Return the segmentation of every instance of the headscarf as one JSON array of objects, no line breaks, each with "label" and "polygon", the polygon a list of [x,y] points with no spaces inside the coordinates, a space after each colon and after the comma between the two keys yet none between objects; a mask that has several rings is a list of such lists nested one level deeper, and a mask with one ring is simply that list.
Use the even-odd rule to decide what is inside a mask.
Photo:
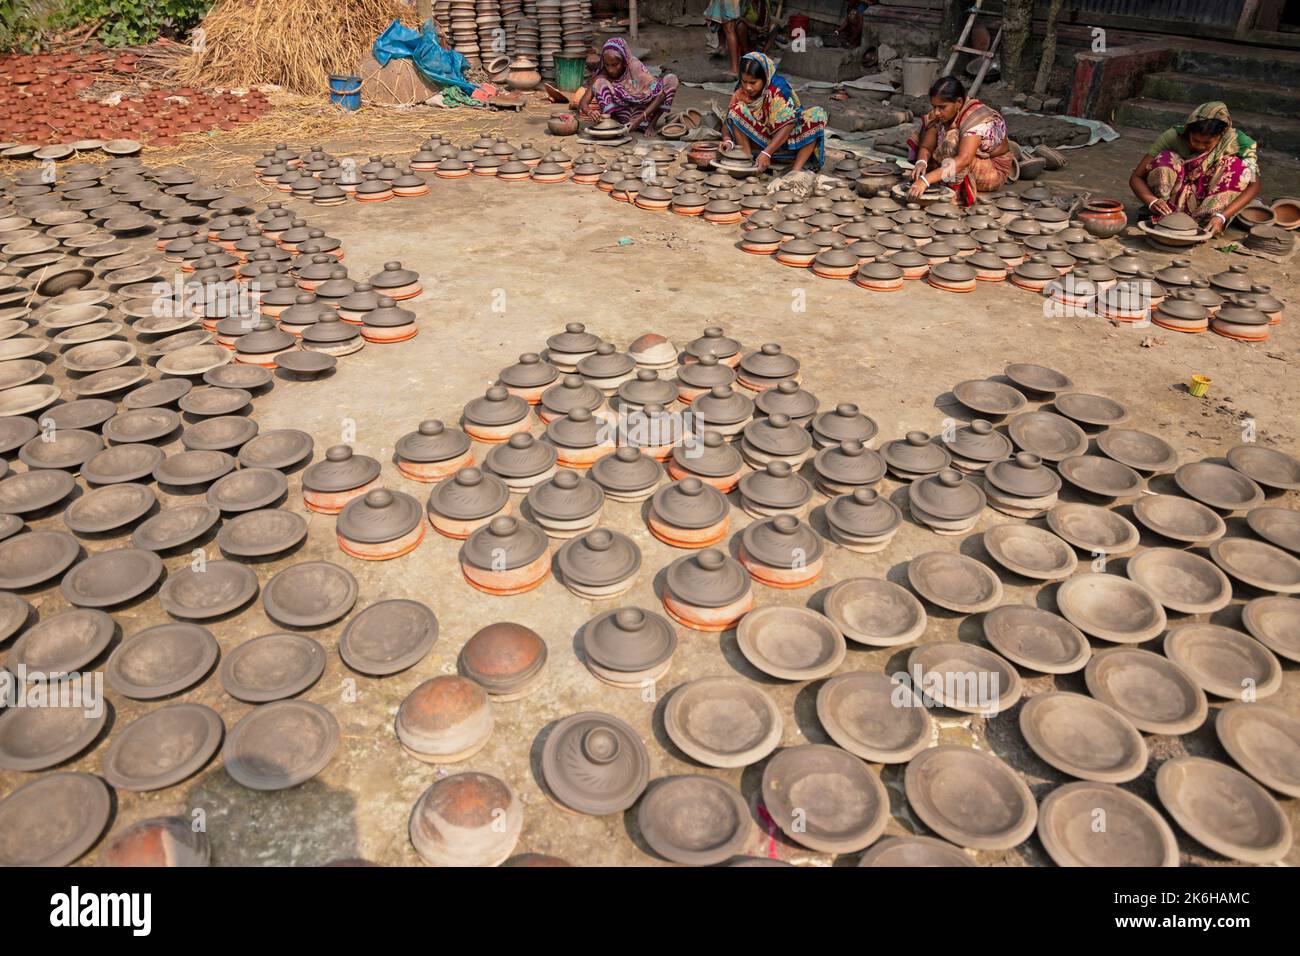
[{"label": "headscarf", "polygon": [[659,80],[653,76],[642,62],[632,55],[626,41],[621,37],[611,37],[602,47],[602,54],[611,52],[620,57],[624,64],[624,70],[617,78],[611,78],[602,72],[606,79],[617,89],[623,100],[630,102],[647,101],[658,92]]},{"label": "headscarf", "polygon": [[1185,137],[1188,125],[1204,120],[1218,120],[1226,124],[1215,146],[1201,157],[1195,157],[1208,169],[1212,169],[1225,157],[1239,155],[1254,177],[1258,171],[1255,141],[1235,128],[1227,105],[1219,100],[1200,104],[1188,116],[1184,124],[1177,128],[1177,132]]},{"label": "headscarf", "polygon": [[[801,109],[800,100],[787,81],[777,73],[775,61],[765,53],[751,52],[743,55],[742,60],[755,62],[762,68],[766,79],[764,91],[756,101],[745,105],[745,109],[759,126],[771,131],[797,119]],[[737,89],[741,85],[738,78]]]}]

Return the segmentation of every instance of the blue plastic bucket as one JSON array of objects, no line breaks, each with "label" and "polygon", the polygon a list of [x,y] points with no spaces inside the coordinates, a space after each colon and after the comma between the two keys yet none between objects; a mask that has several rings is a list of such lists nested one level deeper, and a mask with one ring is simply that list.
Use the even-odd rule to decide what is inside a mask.
[{"label": "blue plastic bucket", "polygon": [[357,111],[360,107],[361,99],[360,95],[361,85],[361,78],[355,75],[331,75],[329,79],[330,89],[330,102],[335,105],[347,111]]}]

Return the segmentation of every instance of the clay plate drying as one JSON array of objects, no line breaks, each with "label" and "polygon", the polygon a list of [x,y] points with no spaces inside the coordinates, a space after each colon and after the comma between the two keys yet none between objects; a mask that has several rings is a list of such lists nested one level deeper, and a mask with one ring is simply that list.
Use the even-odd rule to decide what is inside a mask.
[{"label": "clay plate drying", "polygon": [[57,531],[32,531],[0,541],[0,590],[18,590],[42,584],[63,573],[76,560],[81,547],[72,535]]},{"label": "clay plate drying", "polygon": [[1257,781],[1275,791],[1293,797],[1300,797],[1300,721],[1280,707],[1252,702],[1237,701],[1226,705],[1218,711],[1214,728],[1220,742],[1235,762]]},{"label": "clay plate drying", "polygon": [[984,637],[994,649],[1017,665],[1043,673],[1059,674],[1075,672],[1085,667],[1092,653],[1090,644],[1079,629],[1058,615],[1033,606],[1008,604],[997,608],[985,615],[982,621]]},{"label": "clay plate drying", "polygon": [[708,766],[730,768],[747,766],[764,758],[774,750],[781,738],[783,723],[780,711],[765,692],[747,680],[727,677],[710,677],[696,680],[676,688],[669,698],[664,713],[665,729],[672,741],[688,756]]},{"label": "clay plate drying", "polygon": [[1097,437],[1098,449],[1107,456],[1139,472],[1168,472],[1177,466],[1177,454],[1171,446],[1156,436],[1138,430],[1111,428]]},{"label": "clay plate drying", "polygon": [[1127,718],[1109,706],[1085,695],[1055,691],[1050,691],[1029,699],[1019,713],[1019,724],[1022,734],[1032,750],[1049,765],[1070,776],[1103,783],[1123,783],[1140,776],[1147,766],[1148,752],[1143,737]]},{"label": "clay plate drying", "polygon": [[421,602],[403,599],[393,599],[376,603],[366,608],[350,620],[339,639],[339,652],[344,662],[352,669],[367,675],[382,676],[397,673],[414,665],[425,657],[438,638],[438,623],[433,611]]},{"label": "clay plate drying", "polygon": [[[884,672],[858,672],[840,675],[825,682],[817,694],[816,708],[819,721],[835,743],[851,753],[867,761],[883,763],[905,763],[930,745],[932,722],[921,698],[912,691],[897,684]],[[900,693],[905,704],[897,703]]]},{"label": "clay plate drying", "polygon": [[261,509],[241,513],[228,518],[222,525],[216,540],[222,552],[232,557],[249,558],[264,557],[284,552],[296,546],[306,537],[308,529],[307,521],[301,515],[281,509]]},{"label": "clay plate drying", "polygon": [[1124,554],[1136,548],[1140,542],[1140,535],[1137,528],[1125,518],[1113,511],[1094,505],[1072,502],[1061,502],[1048,511],[1046,515],[1048,526],[1054,534],[1089,555],[1098,554]]},{"label": "clay plate drying", "polygon": [[986,566],[971,558],[957,553],[936,551],[918,556],[909,562],[907,570],[909,582],[921,597],[942,608],[959,613],[975,613],[992,609],[1000,603],[1002,596],[1002,585],[996,574]]},{"label": "clay plate drying", "polygon": [[1163,763],[1156,775],[1156,792],[1162,804],[1178,825],[1194,839],[1214,851],[1232,859],[1247,863],[1264,864],[1281,860],[1290,850],[1292,839],[1290,824],[1275,800],[1260,786],[1240,771],[1219,762],[1200,757],[1182,756]]},{"label": "clay plate drying", "polygon": [[103,708],[96,714],[79,705],[67,706],[11,707],[0,719],[0,769],[16,771],[34,772],[58,765],[86,749],[95,741],[107,721],[107,708]]},{"label": "clay plate drying", "polygon": [[1229,467],[1205,461],[1182,465],[1174,472],[1174,480],[1183,493],[1211,507],[1224,511],[1248,510],[1263,503],[1264,497],[1262,490],[1251,478]]},{"label": "clay plate drying", "polygon": [[15,790],[0,802],[0,866],[66,866],[75,861],[94,845],[107,826],[112,808],[112,798],[108,787],[95,775],[77,772],[61,772],[43,776]]},{"label": "clay plate drying", "polygon": [[196,684],[210,671],[219,654],[218,645],[209,631],[201,626],[187,623],[169,623],[148,628],[133,635],[118,646],[110,656],[105,669],[105,677],[110,687],[124,696],[139,700],[160,699],[182,691]]},{"label": "clay plate drying", "polygon": [[909,763],[905,775],[905,791],[910,808],[929,828],[957,845],[979,850],[1007,850],[1023,842],[1033,830],[1037,821],[1037,807],[1028,788],[1016,773],[1001,760],[991,754],[961,746],[945,745],[923,751]]},{"label": "clay plate drying", "polygon": [[257,575],[241,563],[223,561],[208,561],[202,572],[186,566],[171,573],[159,591],[159,600],[165,610],[174,617],[195,620],[216,618],[243,606],[256,595],[258,588]]},{"label": "clay plate drying", "polygon": [[1286,594],[1300,593],[1300,560],[1273,545],[1247,538],[1228,537],[1215,542],[1210,546],[1210,554],[1216,564],[1234,578],[1255,588]]},{"label": "clay plate drying", "polygon": [[227,773],[243,786],[257,790],[281,790],[300,784],[319,773],[330,761],[340,741],[340,727],[330,712],[316,704],[298,700],[283,700],[257,707],[236,723],[227,736],[222,756]]},{"label": "clay plate drying", "polygon": [[1139,644],[1151,639],[1163,631],[1167,622],[1164,609],[1154,596],[1139,584],[1116,575],[1103,573],[1083,573],[1068,579],[1057,588],[1056,600],[1062,616],[1089,636],[1116,643]]},{"label": "clay plate drying", "polygon": [[131,546],[159,552],[182,546],[205,535],[220,518],[220,510],[204,502],[176,506],[163,510],[141,523],[131,535]]},{"label": "clay plate drying", "polygon": [[664,779],[655,783],[640,801],[637,820],[640,832],[653,851],[671,861],[688,865],[708,866],[723,862],[741,852],[746,845],[753,829],[748,804],[740,792],[726,782],[704,775],[683,775]]},{"label": "clay plate drying", "polygon": [[1035,393],[1052,394],[1070,389],[1074,386],[1070,379],[1062,373],[1046,367],[1027,363],[1014,363],[1005,367],[1004,374],[1017,386]]},{"label": "clay plate drying", "polygon": [[1123,714],[1140,730],[1147,733],[1178,735],[1195,730],[1203,723],[1208,712],[1208,702],[1204,693],[1184,670],[1163,656],[1149,651],[1125,647],[1096,652],[1085,670],[1085,680],[1089,694]]},{"label": "clay plate drying", "polygon": [[749,612],[739,623],[736,634],[738,645],[748,661],[761,671],[772,676],[788,680],[807,680],[823,677],[834,672],[844,658],[846,651],[843,635],[829,619],[807,608],[770,605]]},{"label": "clay plate drying", "polygon": [[954,395],[962,404],[979,413],[994,417],[1000,417],[1019,412],[1026,404],[1027,400],[1023,394],[1011,386],[991,380],[970,380],[957,383],[952,390]]},{"label": "clay plate drying", "polygon": [[1300,600],[1279,596],[1266,596],[1251,601],[1242,608],[1242,623],[1250,634],[1275,653],[1291,661],[1300,662]]},{"label": "clay plate drying", "polygon": [[1059,580],[1070,576],[1077,568],[1077,558],[1069,545],[1055,534],[1026,524],[1001,524],[984,532],[983,543],[990,556],[1006,569],[1027,578],[1042,580]]},{"label": "clay plate drying", "polygon": [[1127,561],[1126,572],[1130,579],[1140,585],[1167,609],[1186,614],[1208,614],[1225,607],[1232,598],[1232,587],[1226,576],[1209,561],[1191,553],[1168,548],[1153,548],[1142,552]]},{"label": "clay plate drying", "polygon": [[977,866],[963,850],[945,841],[929,837],[916,836],[896,837],[882,838],[865,852],[859,862],[859,867],[972,867]]},{"label": "clay plate drying", "polygon": [[[1063,785],[1053,790],[1040,805],[1037,833],[1050,857],[1059,866],[1126,867],[1177,867],[1179,859],[1177,842],[1172,830],[1161,815],[1144,800],[1114,785],[1085,781]],[[1100,810],[1112,824],[1100,831],[1092,825]]]},{"label": "clay plate drying", "polygon": [[884,647],[905,645],[917,639],[925,630],[927,617],[924,607],[911,593],[901,586],[885,580],[864,577],[848,579],[837,584],[826,594],[824,601],[825,613],[847,638],[861,644]]},{"label": "clay plate drying", "polygon": [[339,619],[350,611],[357,598],[358,585],[352,574],[339,566],[327,561],[313,561],[294,565],[279,572],[269,581],[263,592],[263,604],[268,616],[282,625],[305,628],[321,627]]},{"label": "clay plate drying", "polygon": [[[1020,699],[1023,687],[1019,674],[1011,664],[996,653],[978,645],[954,641],[940,641],[920,644],[908,656],[908,672],[921,687],[915,688],[936,704],[966,713],[975,713],[990,716],[1008,709]],[[974,687],[967,682],[974,677]]]},{"label": "clay plate drying", "polygon": [[889,820],[889,798],[877,774],[854,756],[836,747],[815,744],[787,748],[777,753],[764,768],[762,779],[762,801],[770,817],[792,841],[811,849],[829,853],[849,853],[864,849],[880,836]]},{"label": "clay plate drying", "polygon": [[73,566],[63,577],[60,587],[63,596],[74,606],[95,608],[116,606],[136,598],[153,587],[163,573],[162,562],[153,551],[134,548],[121,548],[97,553]]},{"label": "clay plate drying", "polygon": [[271,633],[246,641],[224,656],[220,672],[220,680],[223,687],[231,696],[249,703],[264,703],[294,696],[313,685],[324,671],[325,653],[320,643],[305,635],[282,633]]},{"label": "clay plate drying", "polygon": [[174,785],[196,773],[213,757],[220,746],[224,732],[224,725],[219,715],[209,707],[194,703],[175,703],[150,711],[117,733],[104,756],[102,766],[105,780],[116,789],[135,791],[159,790]]},{"label": "clay plate drying", "polygon": [[[1176,495],[1145,495],[1133,503],[1133,515],[1138,522],[1148,529],[1165,538],[1189,544],[1206,544],[1221,538],[1226,532],[1226,526],[1222,518],[1210,508],[1194,500]],[[1260,509],[1254,509],[1252,515]]]},{"label": "clay plate drying", "polygon": [[1228,699],[1240,698],[1246,689],[1252,690],[1257,700],[1274,694],[1281,687],[1282,673],[1278,659],[1264,646],[1241,632],[1215,624],[1192,622],[1171,628],[1164,638],[1163,654],[1180,667],[1207,692]]},{"label": "clay plate drying", "polygon": [[1277,547],[1282,548],[1295,554],[1300,554],[1300,510],[1272,507],[1259,507],[1250,510],[1246,516],[1247,525],[1252,532]]}]

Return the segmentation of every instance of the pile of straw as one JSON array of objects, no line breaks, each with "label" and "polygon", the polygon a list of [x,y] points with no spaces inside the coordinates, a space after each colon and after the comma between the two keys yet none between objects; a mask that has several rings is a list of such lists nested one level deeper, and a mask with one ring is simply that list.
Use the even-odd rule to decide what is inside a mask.
[{"label": "pile of straw", "polygon": [[394,18],[414,27],[417,19],[413,7],[399,0],[218,0],[201,23],[201,48],[181,64],[176,78],[189,85],[204,87],[250,87],[273,83],[287,90],[306,95],[319,95],[328,89],[327,77],[331,74],[353,74],[377,37]]}]

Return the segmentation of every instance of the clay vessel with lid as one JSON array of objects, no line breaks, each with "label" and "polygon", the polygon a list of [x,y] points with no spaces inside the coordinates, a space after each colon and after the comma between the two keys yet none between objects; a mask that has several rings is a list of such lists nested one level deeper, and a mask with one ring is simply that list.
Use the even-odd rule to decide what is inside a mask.
[{"label": "clay vessel with lid", "polygon": [[1209,327],[1209,311],[1192,297],[1190,293],[1183,291],[1176,291],[1161,301],[1151,316],[1151,322],[1163,328],[1188,333],[1199,333],[1207,331]]},{"label": "clay vessel with lid", "polygon": [[745,470],[744,460],[738,450],[716,431],[705,431],[703,435],[675,447],[668,462],[668,474],[675,480],[693,476],[725,493],[734,489]]},{"label": "clay vessel with lid", "polygon": [[1020,452],[1012,457],[988,464],[984,470],[983,479],[988,504],[997,510],[1015,517],[1029,518],[1038,517],[1055,506],[1061,483],[1060,477],[1044,465],[1040,457],[1024,452]]},{"label": "clay vessel with lid", "polygon": [[623,383],[618,387],[614,403],[618,409],[629,412],[643,409],[649,405],[655,404],[665,407],[672,405],[677,400],[678,390],[673,381],[660,378],[658,371],[648,368],[638,368],[635,377]]},{"label": "clay vessel with lid", "polygon": [[903,481],[910,481],[936,474],[951,464],[951,457],[945,447],[931,441],[928,433],[917,431],[907,432],[905,439],[896,439],[885,443],[881,448],[881,454],[892,474]]},{"label": "clay vessel with lid", "polygon": [[754,580],[771,587],[786,589],[796,589],[810,584],[820,575],[824,561],[824,543],[808,524],[789,514],[780,514],[752,523],[742,533],[738,558]]},{"label": "clay vessel with lid", "polygon": [[806,515],[812,495],[812,486],[794,471],[787,462],[774,461],[767,464],[763,469],[744,476],[738,483],[743,511],[758,519],[787,512],[801,518]]},{"label": "clay vessel with lid", "polygon": [[409,340],[418,334],[415,312],[399,307],[394,299],[385,295],[377,297],[377,306],[372,310],[365,313],[361,323],[361,334],[366,342],[393,343]]},{"label": "clay vessel with lid", "polygon": [[806,428],[812,420],[818,409],[819,401],[816,395],[801,389],[798,383],[792,380],[784,380],[775,387],[760,393],[755,402],[756,409],[764,415],[784,414],[799,428]]},{"label": "clay vessel with lid", "polygon": [[684,626],[695,630],[716,632],[731,629],[754,605],[751,580],[744,566],[713,547],[676,560],[667,568],[662,599],[669,616]]},{"label": "clay vessel with lid", "polygon": [[[614,430],[604,414],[595,415],[587,407],[577,406],[563,416],[552,419],[546,429],[545,440],[556,449],[557,465],[567,468],[587,469],[614,446]],[[599,396],[598,390],[592,389]]]},{"label": "clay vessel with lid", "polygon": [[658,462],[644,454],[640,449],[625,445],[602,456],[591,466],[589,477],[604,489],[609,499],[621,502],[640,502],[653,495],[665,476]]},{"label": "clay vessel with lid", "polygon": [[644,686],[645,681],[654,681],[667,672],[677,645],[676,633],[670,621],[659,614],[636,607],[621,607],[601,614],[584,625],[581,632],[582,658],[589,670],[601,681],[616,687],[635,689]]},{"label": "clay vessel with lid", "polygon": [[398,469],[405,476],[414,480],[429,483],[436,482],[474,463],[474,455],[469,437],[462,431],[445,426],[442,421],[429,419],[421,422],[416,430],[401,437],[395,445]]},{"label": "clay vessel with lid", "polygon": [[590,600],[599,600],[622,594],[630,588],[642,562],[641,550],[632,539],[621,533],[604,528],[597,528],[570,540],[558,550],[555,563],[558,576],[565,587],[580,597]]},{"label": "clay vessel with lid", "polygon": [[463,423],[465,432],[478,441],[493,444],[504,443],[515,434],[528,432],[530,425],[529,405],[524,399],[511,395],[505,386],[491,386],[483,397],[472,400],[465,406]]},{"label": "clay vessel with lid", "polygon": [[991,423],[982,419],[975,419],[968,425],[956,431],[950,440],[945,436],[940,436],[952,459],[952,467],[967,474],[981,473],[989,463],[1007,458],[1013,453],[1012,443],[1006,436],[995,430]]},{"label": "clay vessel with lid", "polygon": [[353,557],[365,560],[386,560],[404,555],[415,549],[424,537],[425,529],[419,503],[409,495],[384,488],[375,488],[349,502],[340,512],[336,525],[336,535],[340,549]]},{"label": "clay vessel with lid", "polygon": [[661,371],[672,369],[677,365],[678,351],[671,341],[661,334],[654,332],[645,332],[630,343],[628,353],[633,359],[639,369]]},{"label": "clay vessel with lid", "polygon": [[602,391],[607,397],[615,394],[619,386],[635,377],[636,367],[635,361],[625,353],[619,353],[613,343],[600,343],[593,354],[584,357],[577,364],[577,371],[588,383]]},{"label": "clay vessel with lid", "polygon": [[685,358],[686,362],[697,361],[705,354],[712,354],[721,362],[729,367],[734,368],[740,364],[742,346],[740,342],[726,335],[724,329],[719,326],[710,326],[705,329],[702,336],[688,343],[685,349]]},{"label": "clay vessel with lid", "polygon": [[800,365],[798,360],[784,353],[777,343],[766,343],[759,350],[744,357],[737,368],[738,383],[753,391],[759,392],[774,387],[782,380],[792,380],[797,383],[801,380],[799,371]]},{"label": "clay vessel with lid", "polygon": [[812,455],[812,440],[807,430],[797,425],[785,413],[777,413],[754,421],[744,428],[741,444],[741,452],[747,462],[754,467],[761,467],[773,461],[783,461],[795,468]]},{"label": "clay vessel with lid", "polygon": [[477,631],[463,647],[458,658],[458,667],[461,673],[483,687],[495,702],[510,702],[524,698],[540,685],[546,668],[548,649],[541,637],[534,630],[516,623],[504,621],[488,625]]},{"label": "clay vessel with lid", "polygon": [[964,533],[973,526],[986,503],[985,492],[975,484],[965,479],[959,471],[946,467],[937,474],[914,481],[909,487],[909,507],[913,518],[939,534],[952,535]]},{"label": "clay vessel with lid", "polygon": [[724,364],[713,354],[707,353],[698,360],[681,365],[677,372],[677,388],[679,399],[685,404],[690,404],[717,385],[732,386],[737,376],[731,367]]},{"label": "clay vessel with lid", "polygon": [[817,453],[813,464],[818,488],[829,496],[850,493],[860,487],[874,487],[885,475],[885,463],[878,453],[867,448],[861,441],[846,440],[838,445],[827,447]]},{"label": "clay vessel with lid", "polygon": [[691,409],[699,420],[699,426],[709,428],[725,436],[733,436],[740,433],[750,423],[754,413],[754,402],[727,385],[717,385],[691,403]]},{"label": "clay vessel with lid", "polygon": [[718,542],[725,536],[730,520],[730,508],[723,493],[691,474],[679,481],[664,486],[654,494],[647,518],[647,525],[654,536],[673,547],[684,548],[706,548]]},{"label": "clay vessel with lid", "polygon": [[512,595],[526,592],[539,586],[550,572],[550,559],[546,534],[538,527],[506,515],[498,515],[485,526],[479,528],[470,534],[461,550],[460,561],[462,571],[467,581],[478,590],[495,595]]},{"label": "clay vessel with lid", "polygon": [[437,780],[421,796],[413,808],[408,828],[410,841],[422,859],[433,866],[452,867],[479,866],[489,867],[501,865],[513,852],[523,825],[522,805],[508,784],[494,776],[468,771]]},{"label": "clay vessel with lid", "polygon": [[548,796],[564,809],[599,816],[621,813],[634,805],[645,789],[649,776],[649,757],[639,736],[623,721],[606,714],[587,712],[572,715],[558,722],[548,737],[542,751],[541,770]]},{"label": "clay vessel with lid", "polygon": [[560,371],[571,373],[576,371],[577,363],[582,359],[595,353],[596,349],[601,343],[600,338],[587,331],[583,323],[568,323],[564,332],[553,335],[547,339],[546,359]]},{"label": "clay vessel with lid", "polygon": [[1223,306],[1211,321],[1211,330],[1219,335],[1240,341],[1255,342],[1269,339],[1271,319],[1269,315],[1256,307],[1256,301],[1252,296],[1238,295],[1231,304]]},{"label": "clay vessel with lid", "polygon": [[329,355],[337,357],[354,353],[364,347],[365,343],[357,328],[343,322],[333,310],[327,308],[318,318],[315,323],[303,328],[301,335],[303,349],[322,352]]},{"label": "clay vessel with lid", "polygon": [[572,410],[582,408],[590,412],[595,412],[605,403],[605,397],[602,392],[589,384],[580,376],[574,374],[566,374],[560,381],[543,391],[536,411],[541,420],[548,424],[566,416]]},{"label": "clay vessel with lid", "polygon": [[365,455],[355,454],[349,445],[341,444],[327,448],[325,459],[308,467],[302,474],[303,500],[310,511],[328,514],[338,514],[348,502],[380,486],[380,463],[375,459]]},{"label": "clay vessel with lid", "polygon": [[812,421],[812,433],[815,443],[822,448],[837,446],[843,441],[852,440],[862,442],[865,446],[874,438],[878,431],[875,421],[860,412],[858,406],[850,403],[840,403],[833,409],[816,416]]},{"label": "clay vessel with lid", "polygon": [[522,493],[554,476],[557,464],[557,452],[554,446],[540,441],[527,432],[520,432],[510,436],[508,440],[491,449],[484,459],[484,469],[502,479],[513,493]]},{"label": "clay vessel with lid", "polygon": [[517,363],[502,369],[499,375],[499,384],[505,387],[510,394],[526,401],[531,405],[539,404],[543,393],[558,377],[559,373],[556,367],[545,361],[536,353],[525,353],[520,355]]},{"label": "clay vessel with lid", "polygon": [[448,674],[436,676],[418,685],[400,704],[395,721],[395,729],[400,744],[409,755],[427,763],[452,763],[468,759],[480,751],[490,738],[493,725],[491,707],[488,695],[482,687],[466,677]]},{"label": "clay vessel with lid", "polygon": [[456,539],[465,539],[474,531],[485,526],[497,516],[510,514],[512,510],[509,487],[500,478],[474,467],[466,467],[440,482],[432,489],[426,505],[426,511],[431,525],[442,535]]},{"label": "clay vessel with lid", "polygon": [[898,507],[873,489],[860,486],[848,494],[836,496],[825,506],[825,513],[832,540],[849,550],[859,553],[874,553],[884,550],[901,525],[902,517]]},{"label": "clay vessel with lid", "polygon": [[599,521],[605,498],[604,490],[591,479],[580,476],[576,471],[566,470],[557,471],[552,478],[531,488],[527,494],[525,505],[526,514],[542,527],[551,538],[567,539],[593,528]]}]

